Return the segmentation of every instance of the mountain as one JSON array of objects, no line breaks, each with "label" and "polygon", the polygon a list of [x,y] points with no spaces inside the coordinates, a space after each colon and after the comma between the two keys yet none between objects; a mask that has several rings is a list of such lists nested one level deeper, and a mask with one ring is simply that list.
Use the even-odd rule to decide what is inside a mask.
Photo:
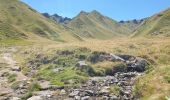
[{"label": "mountain", "polygon": [[59,41],[64,41],[77,39],[77,36],[61,25],[55,23],[47,18],[43,16],[35,10],[30,7],[24,3],[18,0],[0,0],[0,40],[8,40],[15,39],[20,40],[31,39],[37,40],[45,38],[54,40]]},{"label": "mountain", "polygon": [[49,15],[48,13],[42,13],[44,16],[48,18],[53,20],[58,23],[64,23],[65,24],[69,22],[70,20],[71,22],[71,18],[59,16],[58,14]]},{"label": "mountain", "polygon": [[134,37],[137,36],[161,36],[165,37],[170,36],[170,8],[164,11],[154,15],[146,20],[144,22],[141,26],[137,28],[133,35]]},{"label": "mountain", "polygon": [[123,21],[123,20],[118,23],[130,29],[132,33],[134,31],[139,27],[140,27],[140,25],[148,18],[144,18],[139,20],[135,19],[133,20]]},{"label": "mountain", "polygon": [[108,17],[104,16],[98,12],[94,10],[95,11],[90,12],[90,13],[83,11],[82,11],[67,24],[65,25],[74,31],[76,33],[82,37],[88,38],[105,39],[112,38],[118,36],[125,36],[129,34],[131,30],[126,27],[121,25],[117,22]]}]

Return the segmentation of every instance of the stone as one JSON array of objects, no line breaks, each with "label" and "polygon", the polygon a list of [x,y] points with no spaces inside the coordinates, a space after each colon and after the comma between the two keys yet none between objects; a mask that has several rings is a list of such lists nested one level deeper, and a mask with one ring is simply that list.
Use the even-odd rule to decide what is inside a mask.
[{"label": "stone", "polygon": [[76,67],[82,67],[87,66],[86,62],[84,61],[79,61],[76,65]]},{"label": "stone", "polygon": [[131,91],[129,90],[121,90],[120,93],[122,95],[131,95]]},{"label": "stone", "polygon": [[111,95],[110,98],[110,100],[119,100],[119,98],[117,96],[113,95]]},{"label": "stone", "polygon": [[127,68],[128,71],[132,71],[143,72],[146,70],[146,65],[147,67],[148,63],[145,59],[138,57],[133,61],[131,61],[127,63],[128,67]]},{"label": "stone", "polygon": [[12,97],[12,99],[10,100],[22,100],[20,98],[16,97]]},{"label": "stone", "polygon": [[108,96],[104,96],[103,95],[102,100],[109,100],[109,97]]},{"label": "stone", "polygon": [[41,87],[42,90],[47,90],[51,88],[50,82],[48,81],[47,81],[41,80],[43,81],[39,81],[38,83]]},{"label": "stone", "polygon": [[91,90],[85,90],[85,92],[91,96],[95,95],[93,94],[95,93]]},{"label": "stone", "polygon": [[60,92],[60,95],[65,95],[66,93],[66,92],[63,88]]},{"label": "stone", "polygon": [[57,73],[64,70],[63,68],[56,68],[51,70],[55,73]]},{"label": "stone", "polygon": [[89,100],[90,96],[84,96],[86,97],[82,97],[81,100]]},{"label": "stone", "polygon": [[79,95],[80,91],[76,90],[73,90],[69,95],[69,97],[74,97]]},{"label": "stone", "polygon": [[122,62],[126,61],[122,58],[114,54],[110,54],[111,58],[109,59],[112,61],[124,61]]},{"label": "stone", "polygon": [[109,89],[108,91],[109,87],[105,86],[104,87],[103,86],[99,92],[102,96],[103,95],[109,94]]},{"label": "stone", "polygon": [[27,99],[28,100],[44,100],[39,96],[33,96]]},{"label": "stone", "polygon": [[14,66],[10,69],[13,71],[17,71],[17,72],[21,71],[21,68],[18,66]]},{"label": "stone", "polygon": [[79,96],[75,96],[75,98],[73,99],[77,100],[81,100],[81,97]]}]

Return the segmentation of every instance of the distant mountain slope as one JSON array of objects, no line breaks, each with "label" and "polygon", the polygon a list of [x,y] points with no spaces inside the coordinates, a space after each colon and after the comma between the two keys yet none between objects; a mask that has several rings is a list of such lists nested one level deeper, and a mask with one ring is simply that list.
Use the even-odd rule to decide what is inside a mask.
[{"label": "distant mountain slope", "polygon": [[64,23],[65,24],[69,22],[70,20],[71,22],[71,18],[59,16],[60,15],[56,14],[51,15],[47,13],[42,13],[44,16],[48,18],[53,20],[58,23]]},{"label": "distant mountain slope", "polygon": [[132,20],[124,21],[123,20],[118,23],[130,29],[131,31],[132,32],[136,30],[147,18],[142,19],[138,20],[136,19]]},{"label": "distant mountain slope", "polygon": [[133,36],[170,36],[170,9],[168,9],[164,11],[154,15],[154,16],[151,17],[146,20],[134,33]]},{"label": "distant mountain slope", "polygon": [[105,39],[112,38],[118,36],[124,36],[129,34],[130,30],[129,28],[128,30],[128,28],[121,25],[117,22],[105,16],[104,16],[98,12],[94,10],[95,11],[93,11],[89,13],[83,11],[78,14],[78,16],[77,16],[70,21],[66,26],[70,28],[76,33],[82,37],[89,38]]},{"label": "distant mountain slope", "polygon": [[0,40],[13,39],[38,39],[38,37],[42,38],[43,37],[54,40],[61,41],[65,41],[69,40],[76,39],[76,36],[70,32],[69,31],[69,30],[58,24],[56,24],[50,20],[46,18],[33,9],[27,5],[23,3],[18,0],[0,0]]}]

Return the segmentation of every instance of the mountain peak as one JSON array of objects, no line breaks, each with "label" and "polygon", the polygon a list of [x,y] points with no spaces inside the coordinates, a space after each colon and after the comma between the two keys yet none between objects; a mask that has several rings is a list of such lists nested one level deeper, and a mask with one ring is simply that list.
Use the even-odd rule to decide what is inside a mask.
[{"label": "mountain peak", "polygon": [[101,13],[96,10],[94,10],[90,12],[92,13],[90,14],[99,14]]},{"label": "mountain peak", "polygon": [[88,15],[89,13],[82,10],[79,14],[80,15]]}]

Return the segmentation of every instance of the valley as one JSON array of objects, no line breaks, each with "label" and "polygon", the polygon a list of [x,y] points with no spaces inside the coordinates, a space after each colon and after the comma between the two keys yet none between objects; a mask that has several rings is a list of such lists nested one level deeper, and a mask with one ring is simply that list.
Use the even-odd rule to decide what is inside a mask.
[{"label": "valley", "polygon": [[57,14],[41,13],[37,11],[25,3],[19,0],[0,0],[0,100],[169,100],[170,98],[170,29],[170,10],[169,8],[152,16],[149,16],[145,18],[123,21],[117,21],[104,15],[98,11],[94,10],[87,12],[82,10],[74,18],[63,17]]},{"label": "valley", "polygon": [[[167,97],[169,93],[169,85],[168,80],[169,72],[168,68],[169,60],[169,53],[164,51],[164,50],[168,51],[170,44],[169,38],[163,40],[159,38],[150,39],[144,38],[136,39],[118,38],[120,39],[106,40],[92,40],[76,43],[51,43],[47,46],[46,44],[36,43],[36,45],[30,45],[10,46],[6,46],[1,48],[1,58],[7,61],[6,63],[2,60],[1,66],[6,65],[10,66],[1,74],[1,78],[8,83],[10,75],[13,75],[13,70],[9,68],[13,65],[14,72],[16,73],[10,84],[5,84],[7,91],[2,94],[3,99],[13,99],[7,97],[22,98],[38,98],[46,100],[54,100],[59,98],[62,100],[66,99],[85,98],[90,100],[95,98],[100,100],[112,98],[120,99],[121,98],[127,99],[126,96],[120,96],[121,91],[127,87],[131,93],[129,99],[139,98],[152,99],[154,96],[154,100]],[[145,70],[147,71],[142,73],[141,72],[142,76],[138,75],[136,71],[128,72],[124,69],[126,65],[121,58],[115,56],[118,60],[114,61],[110,61],[104,60],[109,57],[109,53],[120,55],[131,55],[142,58],[146,59],[150,66]],[[77,69],[77,63],[80,61],[86,61],[84,62],[79,62],[85,67],[81,67],[84,69]],[[19,68],[15,67],[14,68],[15,62],[19,62],[17,66],[21,66]],[[158,96],[157,89],[160,89],[162,92]],[[157,85],[159,84],[165,84],[160,88]],[[101,90],[102,88],[105,94],[100,94]],[[130,84],[125,86],[120,84]],[[133,79],[130,81],[125,79]],[[113,70],[118,67],[116,71]],[[5,69],[2,66],[1,69]],[[131,83],[125,83],[127,82],[133,82]],[[133,62],[133,57],[131,59]],[[8,72],[10,74],[5,74]],[[22,72],[24,74],[19,74]],[[20,85],[23,87],[18,87]],[[161,74],[161,77],[158,76]],[[95,57],[95,59],[91,59]],[[18,77],[20,78],[18,81]],[[86,94],[90,92],[90,94]],[[11,54],[12,56],[8,55]],[[100,58],[105,57],[107,58]],[[127,76],[120,76],[125,75]],[[91,83],[96,82],[98,83]]]}]

